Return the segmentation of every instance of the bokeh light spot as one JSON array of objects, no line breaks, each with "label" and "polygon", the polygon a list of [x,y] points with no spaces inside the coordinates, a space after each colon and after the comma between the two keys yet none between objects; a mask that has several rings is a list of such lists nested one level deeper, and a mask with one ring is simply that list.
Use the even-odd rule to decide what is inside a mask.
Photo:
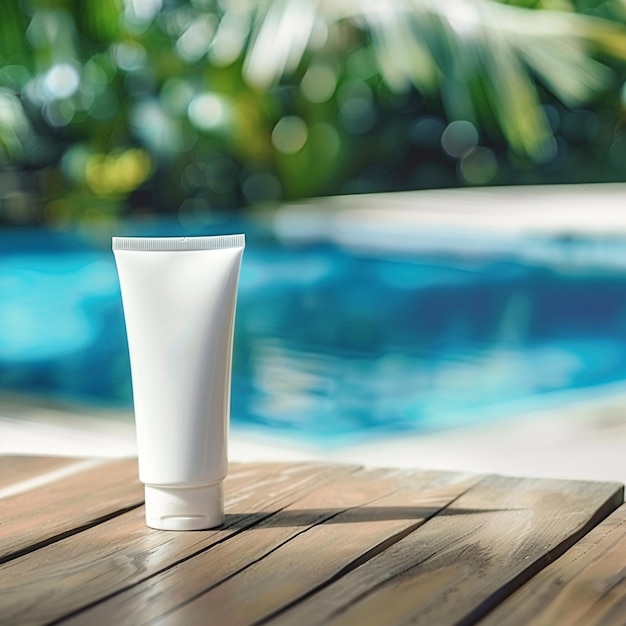
[{"label": "bokeh light spot", "polygon": [[170,153],[179,147],[179,126],[165,112],[158,101],[148,100],[137,103],[130,111],[130,122],[135,133],[147,145],[157,152]]},{"label": "bokeh light spot", "polygon": [[193,22],[189,26],[176,42],[176,49],[181,58],[190,62],[195,62],[202,58],[208,50],[216,27],[217,18],[212,15],[202,15]]},{"label": "bokeh light spot", "polygon": [[441,118],[433,116],[425,116],[418,119],[410,128],[410,138],[412,142],[421,147],[431,148],[439,148],[442,134],[445,128],[445,123]]},{"label": "bokeh light spot", "polygon": [[188,109],[188,115],[191,122],[199,129],[210,131],[222,125],[226,122],[228,115],[228,108],[224,99],[216,94],[208,93],[204,93],[194,97],[190,103]]},{"label": "bokeh light spot", "polygon": [[113,58],[117,66],[122,70],[131,72],[140,69],[145,65],[147,58],[147,54],[145,48],[139,43],[131,41],[126,41],[112,45],[112,52]]},{"label": "bokeh light spot", "polygon": [[460,157],[469,150],[477,146],[479,139],[478,131],[471,122],[464,120],[458,120],[450,123],[443,132],[441,138],[441,143],[443,148],[448,155],[456,158]]},{"label": "bokeh light spot", "polygon": [[367,46],[362,46],[350,54],[347,60],[347,73],[355,79],[366,80],[375,76],[377,72],[377,67],[371,47]]},{"label": "bokeh light spot", "polygon": [[162,7],[162,0],[125,0],[126,8],[126,18],[132,22],[145,23],[151,22]]},{"label": "bokeh light spot", "polygon": [[78,89],[80,84],[80,77],[76,69],[68,63],[57,63],[50,68],[43,78],[42,85],[46,99],[61,99],[68,98],[74,94]]},{"label": "bokeh light spot", "polygon": [[299,152],[304,146],[308,137],[308,129],[304,121],[300,118],[296,116],[285,116],[279,120],[271,133],[272,143],[279,152],[290,155]]},{"label": "bokeh light spot", "polygon": [[303,94],[310,102],[319,103],[325,102],[331,98],[336,88],[337,82],[337,74],[330,65],[318,64],[310,67],[305,74],[300,85]]},{"label": "bokeh light spot", "polygon": [[498,167],[496,156],[490,148],[482,147],[477,147],[471,149],[464,154],[459,163],[459,172],[463,180],[468,183],[474,185],[485,185],[491,182],[497,173]]},{"label": "bokeh light spot", "polygon": [[85,180],[91,191],[97,195],[104,195],[124,193],[131,191],[139,186],[149,176],[151,169],[151,163],[150,158],[146,152],[140,149],[130,149],[118,154],[98,154],[92,155],[88,158],[85,171]]},{"label": "bokeh light spot", "polygon": [[160,100],[165,110],[172,115],[177,117],[185,115],[188,109],[190,103],[193,98],[194,94],[193,88],[189,82],[185,79],[172,78],[166,81],[161,90],[160,96]]},{"label": "bokeh light spot", "polygon": [[75,113],[75,109],[72,103],[67,100],[52,100],[44,105],[42,112],[45,119],[51,126],[58,127],[62,127],[68,125],[71,121]]},{"label": "bokeh light spot", "polygon": [[212,62],[218,66],[227,66],[236,60],[241,54],[250,29],[250,24],[244,13],[238,13],[235,7],[236,3],[233,3],[233,7],[224,14],[214,38],[209,52],[209,56]]},{"label": "bokeh light spot", "polygon": [[85,144],[75,144],[68,149],[63,156],[60,163],[62,171],[67,178],[77,183],[81,183],[84,181],[85,165],[90,155],[89,150]]}]

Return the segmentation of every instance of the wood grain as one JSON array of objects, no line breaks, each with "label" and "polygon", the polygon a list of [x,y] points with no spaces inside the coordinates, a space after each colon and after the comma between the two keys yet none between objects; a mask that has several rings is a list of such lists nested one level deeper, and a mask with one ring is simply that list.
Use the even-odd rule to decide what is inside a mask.
[{"label": "wood grain", "polygon": [[626,622],[626,506],[623,505],[584,537],[566,553],[528,582],[480,622],[480,626],[551,626],[557,625],[578,626],[623,626]]},{"label": "wood grain", "polygon": [[209,554],[186,562],[133,590],[106,603],[100,613],[141,625],[163,614],[154,624],[226,624],[233,626],[255,623],[308,594],[349,569],[379,553],[436,514],[479,480],[479,476],[452,473],[386,470],[363,470],[350,476],[340,477],[252,529],[212,549]]},{"label": "wood grain", "polygon": [[[218,530],[191,532],[172,532],[156,531],[145,526],[143,506],[0,566],[0,612],[3,624],[41,624],[60,619],[96,602],[139,583],[223,541],[276,512],[313,488],[343,473],[349,473],[357,469],[349,466],[338,468],[313,465],[276,465],[242,466],[233,469],[225,482],[226,504],[226,524]],[[114,624],[106,614],[99,623]],[[97,623],[78,616],[77,623]]]},{"label": "wood grain", "polygon": [[0,455],[0,489],[32,478],[46,473],[75,463],[76,459],[61,457],[16,456],[4,455]]},{"label": "wood grain", "polygon": [[59,539],[117,513],[141,505],[143,501],[143,488],[137,477],[137,466],[135,458],[117,461],[105,462],[85,471],[25,492],[0,500],[0,563],[17,557],[27,551]]},{"label": "wood grain", "polygon": [[[482,626],[610,626],[626,623],[626,508],[605,517],[623,502],[623,487],[617,484],[475,476],[455,473],[373,469],[313,464],[244,464],[231,466],[226,483],[226,523],[221,529],[179,533],[147,529],[135,460],[108,462],[85,469],[51,460],[0,460],[0,469],[13,475],[4,488],[26,480],[28,490],[0,500],[0,583],[0,622],[3,626],[54,623],[73,625],[125,624],[316,625],[473,624],[483,618]],[[39,473],[52,481],[37,487]]]},{"label": "wood grain", "polygon": [[504,478],[493,475],[476,485],[440,514],[388,549],[269,622],[274,626],[291,624],[376,625],[418,624],[443,626],[472,624],[554,559],[562,554],[623,501],[623,487],[615,484]]}]

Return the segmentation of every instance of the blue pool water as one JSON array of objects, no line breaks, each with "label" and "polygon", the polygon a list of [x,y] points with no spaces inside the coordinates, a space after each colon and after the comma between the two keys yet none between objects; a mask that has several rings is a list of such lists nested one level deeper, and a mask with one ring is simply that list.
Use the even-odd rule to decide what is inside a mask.
[{"label": "blue pool water", "polygon": [[[626,379],[626,266],[609,257],[585,256],[585,251],[598,250],[597,242],[530,241],[532,249],[551,253],[520,256],[518,251],[479,253],[452,249],[414,253],[352,251],[325,242],[291,245],[278,242],[268,231],[246,222],[217,226],[219,232],[246,232],[248,239],[240,283],[233,372],[232,427],[251,427],[321,442],[376,433],[420,432],[503,417],[525,409],[546,406],[567,391],[593,390]],[[129,366],[117,276],[108,240],[38,231],[0,232],[0,391],[14,391],[110,406],[132,406]],[[151,225],[135,229],[142,234],[181,234],[174,225]]]}]

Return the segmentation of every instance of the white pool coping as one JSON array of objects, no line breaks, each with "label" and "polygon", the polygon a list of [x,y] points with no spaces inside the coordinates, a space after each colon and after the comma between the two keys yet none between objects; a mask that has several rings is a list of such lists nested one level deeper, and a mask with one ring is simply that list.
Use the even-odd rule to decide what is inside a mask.
[{"label": "white pool coping", "polygon": [[289,237],[312,238],[324,233],[331,239],[346,237],[348,241],[354,233],[370,234],[374,241],[389,232],[419,235],[426,231],[462,232],[514,237],[522,235],[605,236],[626,235],[626,183],[599,183],[592,184],[466,188],[339,196],[309,200],[285,206],[272,213],[279,233]]}]

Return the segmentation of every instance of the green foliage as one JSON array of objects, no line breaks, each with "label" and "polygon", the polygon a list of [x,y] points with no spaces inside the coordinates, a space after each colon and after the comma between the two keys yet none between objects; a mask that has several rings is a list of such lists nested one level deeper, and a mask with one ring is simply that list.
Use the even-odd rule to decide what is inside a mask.
[{"label": "green foliage", "polygon": [[623,3],[618,0],[515,0],[400,0],[386,4],[304,0],[3,0],[0,20],[0,221],[62,223],[115,217],[132,212],[168,212],[194,224],[209,220],[216,211],[326,194],[459,185],[620,180],[625,174],[626,143],[621,135],[622,88],[626,47]]}]

